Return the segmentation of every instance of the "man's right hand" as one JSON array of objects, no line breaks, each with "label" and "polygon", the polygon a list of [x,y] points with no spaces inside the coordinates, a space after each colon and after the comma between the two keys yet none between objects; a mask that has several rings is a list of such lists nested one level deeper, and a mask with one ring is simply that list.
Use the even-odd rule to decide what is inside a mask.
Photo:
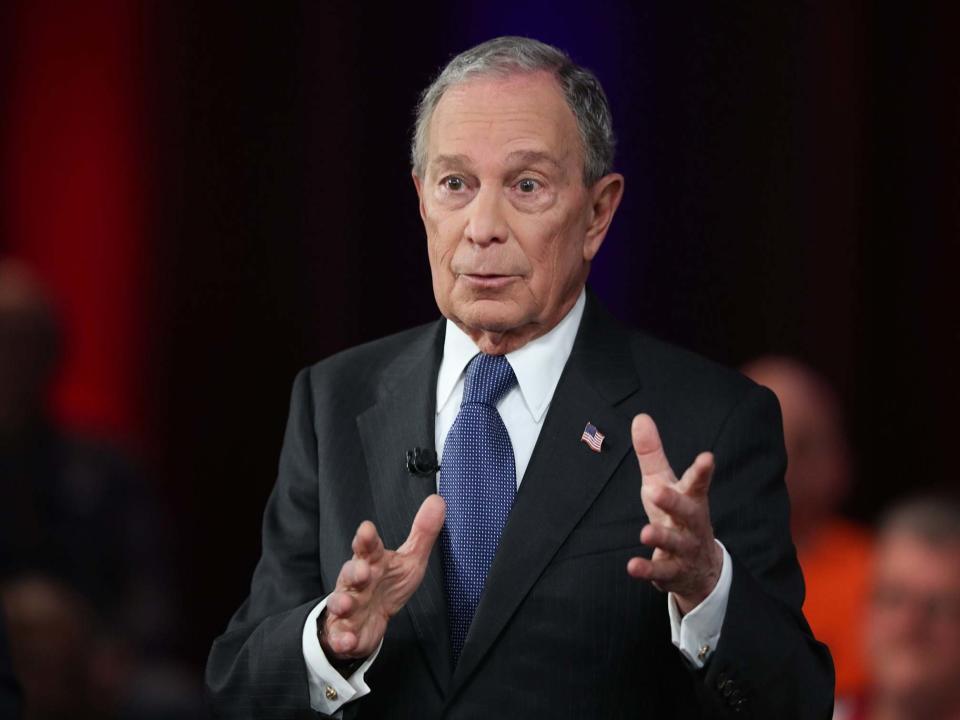
[{"label": "man's right hand", "polygon": [[353,557],[343,565],[337,580],[336,588],[327,601],[324,627],[320,637],[322,649],[330,661],[344,661],[368,657],[376,649],[384,635],[389,619],[403,607],[422,581],[430,553],[444,523],[445,503],[439,495],[434,494],[425,499],[415,517],[407,540],[397,550],[386,550],[373,522],[364,521],[358,528],[352,543]]}]

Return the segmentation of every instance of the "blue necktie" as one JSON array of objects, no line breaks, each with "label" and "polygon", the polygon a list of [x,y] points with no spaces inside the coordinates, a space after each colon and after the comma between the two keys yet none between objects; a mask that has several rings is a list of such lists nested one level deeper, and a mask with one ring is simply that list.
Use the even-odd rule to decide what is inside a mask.
[{"label": "blue necktie", "polygon": [[518,382],[505,356],[479,354],[472,359],[466,370],[463,399],[459,412],[446,438],[440,468],[439,492],[446,502],[446,517],[441,536],[441,542],[452,649],[455,659],[459,657],[516,494],[516,474],[514,454],[508,433],[495,405]]}]

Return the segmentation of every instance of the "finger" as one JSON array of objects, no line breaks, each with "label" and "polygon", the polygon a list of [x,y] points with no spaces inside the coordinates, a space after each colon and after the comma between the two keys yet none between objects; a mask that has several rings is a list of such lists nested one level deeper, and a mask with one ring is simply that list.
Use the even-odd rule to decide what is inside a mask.
[{"label": "finger", "polygon": [[688,555],[696,549],[697,543],[690,533],[656,524],[649,524],[643,528],[640,534],[640,539],[642,543],[650,547],[658,548],[672,555],[679,556]]},{"label": "finger", "polygon": [[426,498],[414,518],[409,536],[399,550],[407,554],[412,555],[425,564],[433,546],[442,528],[445,515],[445,502],[439,495],[433,494]]},{"label": "finger", "polygon": [[689,496],[707,496],[715,466],[715,460],[713,454],[709,452],[704,452],[699,454],[691,465],[684,473],[679,482],[679,489]]},{"label": "finger", "polygon": [[672,487],[660,485],[646,485],[641,488],[641,497],[669,517],[672,522],[680,526],[694,528],[699,527],[702,521],[703,512],[701,500],[689,497],[679,492]]},{"label": "finger", "polygon": [[659,583],[669,583],[677,578],[681,571],[681,565],[676,559],[672,558],[653,560],[641,557],[632,557],[627,564],[627,571],[630,576],[638,579],[647,580]]},{"label": "finger", "polygon": [[342,568],[337,583],[338,589],[345,590],[353,590],[360,591],[364,589],[369,581],[371,576],[369,563],[364,558],[358,558],[347,561]]},{"label": "finger", "polygon": [[328,600],[326,607],[330,614],[337,616],[339,618],[349,618],[359,605],[353,596],[346,592],[337,591],[332,594]]},{"label": "finger", "polygon": [[631,430],[634,449],[638,459],[644,482],[652,480],[661,480],[667,482],[675,481],[675,475],[664,452],[657,428],[652,418],[646,414],[639,414],[633,420]]},{"label": "finger", "polygon": [[375,562],[380,559],[384,550],[384,546],[375,526],[371,521],[368,520],[361,523],[358,528],[352,543],[352,550],[357,557],[364,558],[371,562]]},{"label": "finger", "polygon": [[348,630],[339,630],[331,628],[326,637],[328,643],[333,651],[338,654],[344,654],[353,651],[357,646],[359,641],[356,633]]}]

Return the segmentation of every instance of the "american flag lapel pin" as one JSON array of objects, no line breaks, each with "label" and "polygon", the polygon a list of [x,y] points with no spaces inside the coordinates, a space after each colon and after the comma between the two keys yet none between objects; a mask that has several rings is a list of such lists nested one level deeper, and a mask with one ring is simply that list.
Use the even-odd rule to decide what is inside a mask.
[{"label": "american flag lapel pin", "polygon": [[587,444],[590,449],[597,453],[601,452],[602,443],[606,436],[598,430],[592,423],[588,422],[581,436],[581,441]]}]

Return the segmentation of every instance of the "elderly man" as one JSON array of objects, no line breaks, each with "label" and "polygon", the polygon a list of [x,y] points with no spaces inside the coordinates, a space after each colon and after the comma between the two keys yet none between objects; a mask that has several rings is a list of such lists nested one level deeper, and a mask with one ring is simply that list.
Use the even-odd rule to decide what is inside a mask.
[{"label": "elderly man", "polygon": [[413,179],[426,232],[435,298],[444,319],[336,355],[301,372],[296,379],[277,481],[265,512],[263,551],[248,598],[210,652],[206,683],[217,715],[239,717],[536,718],[696,717],[827,718],[832,708],[832,667],[827,650],[813,639],[800,611],[804,586],[790,538],[779,411],[772,394],[733,372],[618,325],[586,288],[587,276],[623,194],[624,179],[612,171],[613,139],[607,101],[595,77],[554,48],[522,37],[488,41],[454,58],[421,97],[412,149]]}]

